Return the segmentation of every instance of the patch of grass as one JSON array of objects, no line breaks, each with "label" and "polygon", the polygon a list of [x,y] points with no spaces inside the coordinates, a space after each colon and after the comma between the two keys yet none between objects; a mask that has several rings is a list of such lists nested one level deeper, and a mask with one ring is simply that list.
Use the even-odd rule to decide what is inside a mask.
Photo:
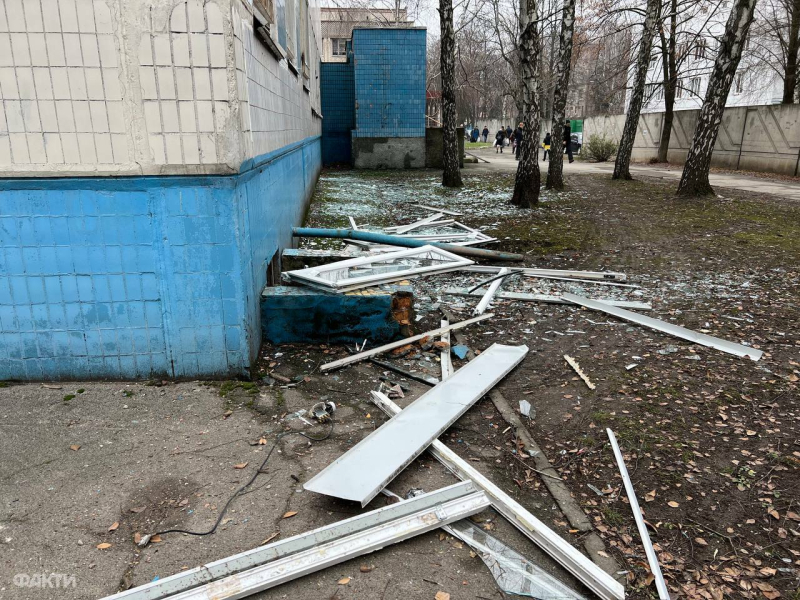
[{"label": "patch of grass", "polygon": [[601,509],[601,514],[605,522],[609,525],[613,527],[618,527],[624,524],[624,519],[621,513],[607,505]]},{"label": "patch of grass", "polygon": [[236,389],[241,389],[251,394],[256,394],[259,390],[258,385],[252,382],[229,380],[222,383],[219,389],[219,393],[221,397],[225,397]]},{"label": "patch of grass", "polygon": [[493,144],[489,142],[465,142],[465,149],[472,149],[488,147],[492,147]]},{"label": "patch of grass", "polygon": [[63,401],[65,402],[69,402],[70,401],[76,397],[74,394],[68,394],[63,397]]},{"label": "patch of grass", "polygon": [[125,390],[124,389],[123,394],[125,397],[131,397],[136,393],[130,390]]},{"label": "patch of grass", "polygon": [[83,388],[81,388],[77,390],[77,394],[83,394],[85,391],[85,389]]},{"label": "patch of grass", "polygon": [[0,388],[5,388],[9,387],[9,383],[5,381],[0,381]]},{"label": "patch of grass", "polygon": [[590,414],[590,419],[598,425],[602,425],[607,423],[611,421],[613,417],[612,413],[608,411],[595,411]]}]

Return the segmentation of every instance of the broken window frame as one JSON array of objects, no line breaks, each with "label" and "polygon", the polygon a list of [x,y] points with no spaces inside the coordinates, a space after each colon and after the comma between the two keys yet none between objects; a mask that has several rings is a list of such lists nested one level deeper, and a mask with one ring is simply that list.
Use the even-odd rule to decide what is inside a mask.
[{"label": "broken window frame", "polygon": [[[384,283],[416,277],[422,275],[449,272],[474,264],[471,260],[456,255],[434,246],[427,245],[418,248],[414,248],[366,257],[355,258],[310,268],[286,272],[288,279],[328,291],[340,293]],[[436,255],[434,259],[447,261],[447,264],[423,266],[400,271],[351,277],[337,281],[328,280],[321,276],[324,273],[355,267],[372,265],[404,258],[421,258],[431,254]]]}]

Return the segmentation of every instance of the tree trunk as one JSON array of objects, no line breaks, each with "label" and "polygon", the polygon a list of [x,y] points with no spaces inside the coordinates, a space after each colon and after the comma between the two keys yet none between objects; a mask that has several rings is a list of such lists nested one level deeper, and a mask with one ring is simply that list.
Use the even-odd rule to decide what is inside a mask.
[{"label": "tree trunk", "polygon": [[753,16],[757,0],[737,0],[732,8],[709,81],[705,98],[699,116],[678,189],[678,194],[684,196],[693,196],[714,194],[708,178],[712,155],[727,98],[741,57],[742,51]]},{"label": "tree trunk", "polygon": [[662,63],[664,76],[663,81],[665,108],[659,145],[658,156],[658,162],[668,162],[668,153],[670,142],[672,125],[674,118],[674,107],[677,85],[676,37],[677,33],[677,0],[671,0],[670,11],[670,37],[667,41],[662,28],[660,33],[662,46]]},{"label": "tree trunk", "polygon": [[797,88],[800,83],[798,80],[798,54],[800,50],[800,0],[794,0],[791,4],[789,35],[787,49],[786,70],[784,78],[783,95],[782,103],[786,104],[790,104],[794,103],[795,93]]},{"label": "tree trunk", "polygon": [[643,102],[647,73],[649,65],[652,46],[652,41],[660,10],[660,0],[647,0],[646,13],[643,32],[640,42],[640,47],[636,65],[636,71],[622,136],[617,153],[612,179],[632,179],[629,169],[630,161],[641,109]]},{"label": "tree trunk", "polygon": [[[551,149],[546,184],[546,188],[560,190],[564,188],[563,175],[563,154],[560,141],[563,136],[566,103],[568,95],[568,87],[570,75],[575,17],[575,0],[564,0],[562,23],[559,44],[559,56],[556,68],[555,88],[554,93],[551,137],[559,140],[558,144],[551,143]],[[551,150],[556,146],[555,152]],[[538,136],[536,141],[538,147]]]},{"label": "tree trunk", "polygon": [[440,63],[442,86],[443,142],[443,187],[459,187],[463,185],[459,167],[459,149],[457,135],[457,129],[455,67],[455,38],[453,24],[453,15],[452,0],[440,0],[439,6],[441,35],[440,50]]},{"label": "tree trunk", "polygon": [[520,25],[521,33],[519,47],[519,52],[522,77],[521,93],[522,97],[522,120],[524,124],[525,133],[520,150],[520,158],[517,170],[513,195],[511,200],[512,204],[521,208],[529,208],[538,203],[540,183],[540,173],[537,158],[536,146],[539,136],[538,77],[539,47],[538,0],[521,0],[520,13]]}]

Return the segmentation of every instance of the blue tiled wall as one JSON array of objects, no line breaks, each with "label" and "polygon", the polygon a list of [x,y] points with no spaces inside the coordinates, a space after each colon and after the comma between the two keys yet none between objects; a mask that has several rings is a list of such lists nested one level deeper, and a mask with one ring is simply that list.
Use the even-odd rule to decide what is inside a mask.
[{"label": "blue tiled wall", "polygon": [[353,34],[353,48],[355,67],[356,128],[352,135],[359,137],[425,137],[426,39],[426,31],[422,29],[354,29]]},{"label": "blue tiled wall", "polygon": [[355,126],[355,106],[354,71],[352,62],[346,63],[322,63],[320,84],[321,96],[321,107],[324,117],[322,125],[322,160],[324,165],[339,163],[351,163],[351,132]]},{"label": "blue tiled wall", "polygon": [[265,283],[267,264],[279,248],[291,245],[291,226],[300,222],[321,167],[320,140],[316,136],[245,164],[238,176],[127,178],[1,179],[0,185],[0,379],[68,379],[214,376],[245,372],[257,355],[261,329],[258,298]]}]

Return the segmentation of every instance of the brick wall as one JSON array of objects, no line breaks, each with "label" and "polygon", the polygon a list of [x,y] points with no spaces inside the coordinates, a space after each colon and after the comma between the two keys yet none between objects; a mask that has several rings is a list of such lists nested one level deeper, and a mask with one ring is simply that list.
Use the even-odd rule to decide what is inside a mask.
[{"label": "brick wall", "polygon": [[322,156],[323,164],[346,163],[351,162],[351,132],[355,126],[355,110],[354,71],[352,63],[321,63],[321,91],[322,109],[324,117],[322,128]]},{"label": "brick wall", "polygon": [[355,66],[356,137],[425,137],[426,33],[424,29],[383,29],[354,29],[353,34],[353,47]]}]

